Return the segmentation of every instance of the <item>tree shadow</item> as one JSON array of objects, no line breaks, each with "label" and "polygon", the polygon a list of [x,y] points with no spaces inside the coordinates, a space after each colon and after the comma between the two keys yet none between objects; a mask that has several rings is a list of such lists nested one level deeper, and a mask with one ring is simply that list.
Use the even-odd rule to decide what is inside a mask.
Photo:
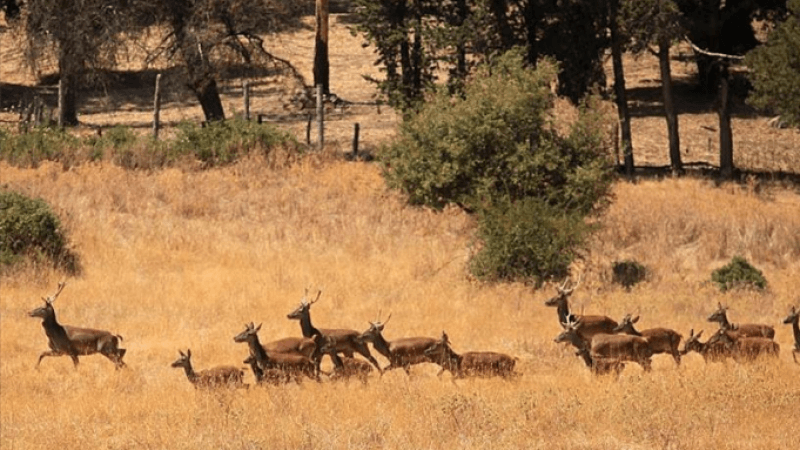
[{"label": "tree shadow", "polygon": [[[735,169],[733,175],[730,179],[725,179],[721,176],[719,167],[706,162],[690,162],[683,164],[684,172],[682,177],[711,180],[718,186],[726,182],[730,182],[742,185],[747,185],[756,182],[760,186],[773,185],[792,188],[800,191],[800,173],[781,170]],[[662,180],[674,177],[670,165],[643,165],[634,167],[634,180]],[[625,177],[625,169],[623,165],[619,165],[616,170],[621,177]]]}]

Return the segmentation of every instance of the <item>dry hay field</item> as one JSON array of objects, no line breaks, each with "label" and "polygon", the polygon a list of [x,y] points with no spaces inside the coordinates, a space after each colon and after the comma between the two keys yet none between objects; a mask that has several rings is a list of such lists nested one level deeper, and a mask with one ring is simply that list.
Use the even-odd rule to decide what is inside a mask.
[{"label": "dry hay field", "polygon": [[[50,162],[32,170],[0,165],[3,185],[45,200],[58,211],[84,264],[84,275],[71,279],[54,305],[61,323],[107,329],[123,335],[128,368],[118,371],[102,356],[84,356],[77,371],[68,358],[45,358],[37,371],[34,366],[47,341],[38,319],[27,318],[64,276],[50,271],[20,273],[0,279],[0,445],[3,449],[78,448],[139,449],[443,449],[502,448],[547,449],[774,449],[795,446],[800,428],[800,366],[792,361],[793,338],[790,327],[781,323],[791,305],[800,305],[800,198],[792,188],[769,184],[723,185],[692,178],[621,183],[585,258],[574,266],[584,279],[570,300],[573,310],[620,319],[628,312],[641,315],[640,328],[666,326],[687,336],[691,328],[708,334],[718,326],[705,320],[720,302],[728,306],[731,321],[773,324],[782,350],[778,361],[707,363],[694,352],[677,368],[670,356],[655,355],[652,373],[630,363],[618,378],[592,376],[571,349],[552,342],[560,330],[555,310],[542,304],[556,292],[552,285],[536,290],[520,284],[485,285],[470,279],[465,268],[474,224],[471,218],[454,209],[438,213],[406,206],[400,196],[386,189],[376,165],[348,162],[327,154],[308,158],[289,168],[269,169],[255,157],[225,168],[200,172],[172,169],[150,172],[125,170],[101,161],[68,169]],[[169,368],[180,350],[191,348],[197,370],[223,364],[243,365],[248,349],[232,339],[249,322],[262,323],[261,342],[300,334],[298,323],[285,318],[298,304],[306,287],[324,290],[311,315],[317,327],[366,329],[369,321],[393,314],[384,334],[389,339],[411,336],[438,336],[446,330],[456,351],[495,350],[519,357],[516,380],[436,378],[437,366],[415,365],[409,377],[401,370],[372,376],[368,384],[327,382],[213,392],[194,390],[181,369]],[[766,292],[738,291],[722,294],[709,283],[710,273],[740,253],[763,271],[770,284]],[[627,292],[609,281],[612,262],[631,257],[651,269],[647,281]],[[762,120],[752,119],[750,125],[769,132]]]}]

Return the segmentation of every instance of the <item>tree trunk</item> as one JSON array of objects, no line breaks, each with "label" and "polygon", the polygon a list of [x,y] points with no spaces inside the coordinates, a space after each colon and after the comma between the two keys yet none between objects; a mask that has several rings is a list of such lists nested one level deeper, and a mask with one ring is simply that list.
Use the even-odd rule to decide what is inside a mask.
[{"label": "tree trunk", "polygon": [[225,116],[218,89],[210,63],[206,57],[206,52],[200,39],[191,32],[186,29],[183,19],[187,13],[181,9],[173,15],[171,24],[175,41],[187,72],[187,86],[194,93],[200,104],[207,122],[220,121],[224,120]]},{"label": "tree trunk", "polygon": [[528,1],[525,7],[525,12],[524,16],[527,42],[527,62],[532,67],[536,67],[538,56],[537,25],[538,25],[537,5],[534,0],[528,0]]},{"label": "tree trunk", "polygon": [[61,42],[59,52],[59,66],[58,121],[59,127],[78,125],[76,102],[75,83],[77,72],[74,62],[73,64],[74,59],[71,55],[66,43]]},{"label": "tree trunk", "polygon": [[722,179],[732,179],[734,171],[732,133],[730,111],[730,101],[729,78],[727,67],[723,65],[720,69],[720,83],[719,92],[718,111],[720,134],[720,174]]},{"label": "tree trunk", "polygon": [[513,32],[509,24],[507,14],[507,0],[490,0],[489,6],[496,23],[501,41],[502,49],[510,49],[514,43]]},{"label": "tree trunk", "polygon": [[634,173],[634,163],[630,115],[628,107],[625,83],[624,70],[622,58],[622,45],[620,41],[617,19],[618,5],[618,0],[611,0],[609,3],[609,20],[612,50],[612,54],[614,77],[614,87],[615,97],[621,129],[622,145],[623,149],[625,173],[628,178],[632,178]]},{"label": "tree trunk", "polygon": [[210,122],[215,121],[221,121],[225,120],[225,116],[216,82],[214,78],[207,76],[193,89],[201,105],[206,121]]},{"label": "tree trunk", "polygon": [[316,0],[316,27],[314,68],[313,66],[314,82],[315,86],[322,85],[324,94],[330,94],[330,77],[329,54],[329,4],[328,0]]},{"label": "tree trunk", "polygon": [[[466,78],[467,72],[467,66],[466,51],[463,39],[460,37],[456,47],[456,66],[455,70],[456,78],[462,81]],[[469,10],[466,0],[455,0],[456,8],[457,22],[454,24],[460,29],[468,18]]]},{"label": "tree trunk", "polygon": [[673,175],[679,175],[683,173],[682,160],[681,162],[679,129],[678,118],[674,108],[670,60],[670,44],[668,40],[664,39],[659,44],[659,51],[658,55],[662,82],[662,91],[665,114],[667,124],[669,141],[669,151],[670,163]]}]

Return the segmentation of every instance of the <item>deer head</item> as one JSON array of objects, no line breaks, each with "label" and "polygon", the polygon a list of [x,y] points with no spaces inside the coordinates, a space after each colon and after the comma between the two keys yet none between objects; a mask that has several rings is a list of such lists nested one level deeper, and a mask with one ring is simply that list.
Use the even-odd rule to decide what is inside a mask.
[{"label": "deer head", "polygon": [[46,298],[41,297],[45,304],[44,306],[37,308],[33,310],[28,313],[30,317],[36,317],[44,319],[51,318],[49,317],[55,318],[55,313],[52,304],[60,294],[65,286],[66,285],[65,281],[61,281],[58,285],[57,291],[51,296]]},{"label": "deer head", "polygon": [[247,342],[254,336],[257,337],[257,334],[260,329],[262,325],[260,323],[258,327],[255,327],[253,322],[248,323],[250,324],[245,324],[245,330],[234,337],[234,341],[238,343]]},{"label": "deer head", "polygon": [[309,289],[306,287],[305,292],[300,304],[294,311],[287,315],[287,319],[299,320],[303,317],[309,314],[311,305],[312,305],[318,301],[322,293],[322,290],[319,290],[315,299],[309,302],[307,299]]}]

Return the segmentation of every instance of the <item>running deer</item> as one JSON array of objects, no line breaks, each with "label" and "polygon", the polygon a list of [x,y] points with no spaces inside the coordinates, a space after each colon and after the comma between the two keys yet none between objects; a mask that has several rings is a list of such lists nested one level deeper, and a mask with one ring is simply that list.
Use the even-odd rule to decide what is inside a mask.
[{"label": "running deer", "polygon": [[589,341],[584,340],[580,335],[580,320],[563,323],[564,332],[556,338],[557,342],[578,342],[584,349],[588,348],[591,361],[604,361],[604,365],[614,360],[619,361],[629,361],[638,363],[646,371],[651,371],[651,359],[653,352],[646,339],[638,336],[611,334],[597,334]]},{"label": "running deer", "polygon": [[443,330],[441,339],[425,350],[424,354],[442,367],[438,375],[440,376],[446,370],[450,371],[456,378],[463,378],[469,376],[489,377],[496,376],[507,378],[517,375],[513,370],[518,359],[502,353],[487,351],[467,352],[459,354],[452,350],[448,335]]},{"label": "running deer", "polygon": [[557,343],[567,342],[573,345],[577,349],[576,356],[580,356],[586,365],[594,374],[599,375],[607,374],[613,371],[618,376],[625,367],[625,363],[619,359],[613,358],[592,358],[591,352],[590,343],[586,342],[577,332],[575,328],[576,324],[572,321],[567,323],[562,323],[563,331],[553,340]]},{"label": "running deer", "polygon": [[568,299],[580,283],[580,277],[577,283],[567,289],[568,278],[566,278],[562,284],[555,286],[558,294],[545,302],[546,306],[557,308],[558,319],[560,324],[571,322],[579,324],[577,332],[586,342],[590,342],[593,336],[597,334],[614,334],[613,330],[618,326],[617,322],[607,316],[593,315],[579,315],[571,314],[569,310]]},{"label": "running deer", "polygon": [[36,364],[37,369],[43,357],[54,356],[70,356],[76,368],[79,363],[78,356],[82,356],[100,353],[114,363],[117,370],[125,365],[122,359],[127,350],[119,348],[120,335],[115,335],[107,331],[69,326],[59,324],[52,304],[63,290],[66,283],[61,281],[55,294],[47,298],[43,298],[45,305],[29,312],[29,317],[42,318],[42,325],[48,338],[48,345],[51,350],[41,353]]},{"label": "running deer", "polygon": [[191,350],[188,348],[186,354],[179,350],[180,357],[170,365],[174,368],[183,368],[189,381],[197,388],[233,387],[238,388],[242,387],[246,388],[248,386],[243,383],[244,371],[236,367],[230,366],[219,366],[209,369],[197,372],[193,369],[191,361]]},{"label": "running deer", "polygon": [[[252,322],[245,325],[245,330],[234,337],[234,341],[238,343],[248,343],[250,352],[250,356],[254,357],[258,365],[262,370],[273,369],[277,369],[286,372],[294,379],[299,381],[301,376],[306,376],[319,382],[319,378],[317,367],[310,358],[302,354],[289,352],[285,353],[273,352],[261,345],[257,334],[261,327],[261,324],[256,328]],[[318,344],[311,340],[316,350]]]},{"label": "running deer", "polygon": [[323,354],[328,353],[333,360],[333,353],[341,353],[350,358],[356,353],[360,354],[364,357],[381,372],[382,371],[379,364],[371,354],[367,345],[359,338],[360,332],[350,329],[318,329],[314,327],[311,321],[310,312],[311,306],[318,301],[323,291],[318,291],[316,298],[312,301],[307,301],[308,290],[307,288],[300,304],[294,311],[287,315],[287,318],[291,320],[299,320],[302,333],[305,338],[312,338],[318,335],[326,338],[330,338],[334,346],[327,352],[317,351],[313,359],[318,368]]},{"label": "running deer", "polygon": [[328,339],[322,347],[322,353],[327,354],[331,357],[334,367],[329,379],[335,380],[356,378],[366,385],[370,375],[373,370],[373,366],[368,362],[358,359],[346,356],[340,357],[337,352],[333,351],[335,344],[332,339]]},{"label": "running deer", "polygon": [[706,319],[710,322],[718,322],[722,330],[735,333],[730,336],[734,339],[740,337],[761,337],[770,339],[774,339],[775,331],[772,326],[761,324],[732,324],[728,321],[727,314],[727,308],[718,303],[718,309]]},{"label": "running deer", "polygon": [[432,338],[424,337],[416,337],[396,339],[390,342],[385,340],[382,334],[383,329],[391,317],[391,313],[384,322],[370,322],[370,328],[361,334],[360,339],[366,342],[371,342],[376,350],[388,359],[391,363],[382,370],[385,371],[397,368],[403,368],[407,374],[410,374],[410,366],[416,364],[433,362],[430,357],[425,355],[425,350],[434,344],[436,340]]},{"label": "running deer", "polygon": [[632,319],[630,314],[627,314],[619,325],[614,329],[614,333],[622,333],[630,335],[639,336],[645,338],[653,351],[654,354],[666,353],[672,355],[677,365],[680,365],[681,357],[679,349],[679,345],[683,335],[673,330],[665,328],[652,328],[639,331],[633,325],[639,321],[639,315]]},{"label": "running deer", "polygon": [[798,363],[797,356],[796,356],[800,351],[800,326],[798,326],[798,319],[800,316],[800,312],[797,311],[795,306],[792,306],[789,314],[783,321],[784,324],[791,324],[792,326],[795,343],[792,351],[792,355],[795,363]]},{"label": "running deer", "polygon": [[681,352],[682,356],[690,352],[694,351],[700,354],[706,362],[719,362],[723,361],[727,358],[732,357],[732,351],[722,342],[718,341],[714,342],[710,342],[710,338],[707,342],[700,342],[699,339],[703,332],[701,329],[695,336],[693,329],[691,329],[689,337],[684,341],[684,348]]},{"label": "running deer", "polygon": [[736,361],[740,362],[744,361],[751,362],[762,356],[778,358],[780,353],[780,347],[778,343],[771,339],[763,337],[741,337],[734,338],[728,333],[723,332],[718,334],[721,343],[727,346]]},{"label": "running deer", "polygon": [[[310,338],[289,337],[262,344],[258,343],[259,347],[267,351],[272,354],[283,353],[301,355],[310,359],[316,354],[318,346],[315,339]],[[246,335],[251,334],[255,335],[261,329],[261,324],[256,328],[253,322],[248,323],[250,324],[245,324],[246,329],[233,339],[237,342],[248,342]],[[256,351],[255,347],[251,343],[250,348],[251,355],[255,355]],[[256,343],[258,341],[256,335]],[[243,340],[236,340],[238,338]]]}]

